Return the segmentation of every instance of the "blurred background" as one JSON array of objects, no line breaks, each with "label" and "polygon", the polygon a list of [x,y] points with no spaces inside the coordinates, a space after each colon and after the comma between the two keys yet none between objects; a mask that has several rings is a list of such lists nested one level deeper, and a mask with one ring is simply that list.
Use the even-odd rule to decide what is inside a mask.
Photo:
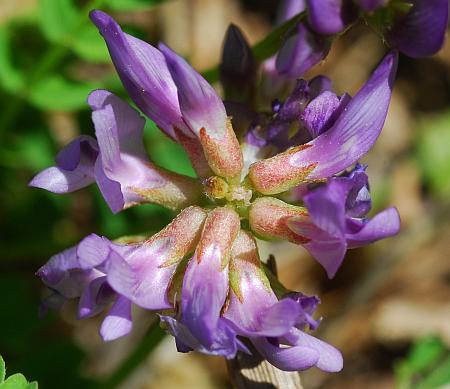
[{"label": "blurred background", "polygon": [[[104,344],[97,333],[101,318],[76,321],[74,305],[39,320],[37,307],[46,290],[33,273],[52,255],[74,244],[91,232],[114,238],[124,235],[157,231],[174,216],[160,207],[148,205],[130,209],[113,216],[95,186],[63,197],[27,187],[29,180],[40,170],[51,165],[58,150],[80,133],[93,134],[90,112],[85,101],[88,91],[101,87],[125,96],[102,39],[87,17],[89,9],[100,8],[113,14],[127,32],[153,43],[162,40],[188,59],[201,72],[219,63],[223,35],[230,21],[240,26],[251,43],[256,43],[271,31],[278,2],[269,0],[174,0],[165,2],[152,0],[0,0],[0,353],[6,361],[8,373],[23,372],[29,380],[38,380],[41,388],[180,388],[230,388],[224,360],[195,354],[178,354],[172,340],[152,325],[154,317],[147,312],[136,310],[137,324],[129,337]],[[437,388],[450,386],[450,45],[448,41],[440,53],[429,59],[413,60],[401,55],[398,75],[386,125],[378,142],[366,160],[376,212],[385,206],[397,205],[402,218],[402,231],[398,236],[365,248],[350,251],[336,278],[330,282],[322,269],[302,248],[288,244],[261,243],[263,259],[273,252],[277,258],[280,279],[289,288],[321,296],[319,315],[325,316],[317,334],[341,349],[345,357],[345,368],[340,374],[326,374],[314,369],[301,374],[304,388]],[[332,78],[335,92],[357,92],[386,50],[379,38],[365,26],[357,26],[335,43],[328,58],[305,77],[324,74]],[[183,150],[163,136],[149,121],[144,135],[148,151],[156,163],[175,171],[194,175]]]}]

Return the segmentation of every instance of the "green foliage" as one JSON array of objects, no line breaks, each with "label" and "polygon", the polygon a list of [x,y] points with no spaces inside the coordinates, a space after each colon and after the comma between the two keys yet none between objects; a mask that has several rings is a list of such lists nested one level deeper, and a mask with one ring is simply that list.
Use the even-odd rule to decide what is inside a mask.
[{"label": "green foliage", "polygon": [[15,93],[23,88],[25,84],[24,75],[18,70],[17,70],[13,62],[11,51],[10,32],[3,26],[0,30],[0,86],[10,93]]},{"label": "green foliage", "polygon": [[398,389],[434,389],[450,383],[450,351],[438,337],[428,336],[417,341],[412,347],[407,357],[395,366],[395,372]]},{"label": "green foliage", "polygon": [[[267,59],[275,54],[281,47],[291,29],[301,20],[306,16],[306,12],[302,12],[287,21],[275,29],[262,40],[253,46],[252,50],[255,58],[260,61]],[[217,66],[204,72],[203,75],[209,82],[213,82],[218,81],[219,75],[218,67]]]},{"label": "green foliage", "polygon": [[71,0],[39,0],[39,17],[40,27],[44,35],[50,42],[57,43],[62,43],[75,28],[79,19],[77,10]]},{"label": "green foliage", "polygon": [[70,81],[58,75],[50,76],[42,79],[33,86],[29,93],[30,101],[37,107],[45,110],[60,111],[71,111],[86,107],[86,100],[88,95],[92,90],[97,89],[100,85],[96,84],[82,83],[77,83]]},{"label": "green foliage", "polygon": [[108,63],[110,60],[109,52],[103,39],[94,25],[91,24],[83,26],[74,38],[71,47],[76,54],[81,58],[87,61],[95,63]]},{"label": "green foliage", "polygon": [[5,367],[5,363],[2,357],[0,355],[0,389],[37,389],[38,387],[37,382],[33,382],[29,383],[25,377],[25,376],[19,373],[14,374],[10,376],[5,380],[6,376],[5,375],[6,371]]},{"label": "green foliage", "polygon": [[450,143],[450,110],[435,117],[423,121],[420,125],[418,131],[417,152],[419,163],[425,183],[434,194],[441,198],[447,198],[450,194],[450,155],[449,151]]}]

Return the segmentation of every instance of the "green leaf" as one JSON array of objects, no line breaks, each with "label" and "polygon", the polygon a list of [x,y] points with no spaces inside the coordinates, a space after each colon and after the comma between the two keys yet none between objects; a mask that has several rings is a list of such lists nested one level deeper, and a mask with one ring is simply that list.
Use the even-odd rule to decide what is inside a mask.
[{"label": "green leaf", "polygon": [[57,111],[73,111],[87,106],[86,100],[88,95],[93,89],[97,89],[100,85],[88,84],[82,84],[69,81],[60,76],[50,76],[37,82],[30,91],[29,98],[32,104],[41,109]]},{"label": "green leaf", "polygon": [[0,385],[0,389],[25,389],[28,387],[28,383],[24,375],[18,373],[11,376],[5,381],[1,384]]},{"label": "green leaf", "polygon": [[10,35],[6,27],[2,27],[4,28],[0,28],[0,85],[7,91],[15,94],[19,91],[23,89],[25,82],[23,74],[17,69],[15,67],[12,60],[10,40]]},{"label": "green leaf", "polygon": [[165,1],[163,0],[106,0],[106,5],[110,8],[115,11],[132,11],[137,10],[148,9]]},{"label": "green leaf", "polygon": [[[262,40],[260,42],[253,46],[252,51],[255,58],[260,61],[267,59],[275,54],[280,48],[285,40],[287,33],[298,23],[305,17],[306,13],[302,12],[287,21],[275,29]],[[214,82],[218,80],[219,76],[218,66],[217,66],[204,72],[203,75],[207,81]]]},{"label": "green leaf", "polygon": [[417,148],[419,163],[423,176],[425,182],[434,194],[442,198],[447,198],[450,194],[450,155],[449,151],[450,143],[450,110],[440,115],[423,121],[418,130],[419,135],[418,137]]},{"label": "green leaf", "polygon": [[62,42],[75,27],[78,20],[78,13],[72,1],[73,0],[39,0],[39,16],[40,26],[46,38],[52,42],[57,43]]},{"label": "green leaf", "polygon": [[4,381],[6,372],[6,369],[4,360],[0,354],[0,383],[2,383]]},{"label": "green leaf", "polygon": [[83,59],[91,62],[100,63],[106,63],[110,61],[110,57],[105,43],[98,31],[93,25],[90,24],[83,27],[75,36],[71,47],[74,52]]}]

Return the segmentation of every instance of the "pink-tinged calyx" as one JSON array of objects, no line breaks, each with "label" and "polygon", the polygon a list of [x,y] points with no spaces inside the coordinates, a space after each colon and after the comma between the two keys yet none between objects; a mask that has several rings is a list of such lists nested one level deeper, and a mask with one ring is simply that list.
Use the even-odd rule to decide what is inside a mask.
[{"label": "pink-tinged calyx", "polygon": [[306,243],[310,240],[295,233],[288,227],[288,222],[291,218],[295,217],[301,220],[308,219],[308,214],[306,208],[291,205],[277,199],[270,197],[262,197],[253,202],[249,210],[249,221],[251,229],[256,235],[264,239],[287,240],[293,243],[302,244]]}]

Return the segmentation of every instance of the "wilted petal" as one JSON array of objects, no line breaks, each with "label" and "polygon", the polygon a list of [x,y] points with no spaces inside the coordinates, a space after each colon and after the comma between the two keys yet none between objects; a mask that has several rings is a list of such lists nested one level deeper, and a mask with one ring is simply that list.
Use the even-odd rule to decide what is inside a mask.
[{"label": "wilted petal", "polygon": [[212,170],[218,175],[225,177],[235,177],[239,175],[243,165],[242,154],[238,142],[226,113],[223,103],[210,84],[182,58],[161,43],[159,47],[163,53],[174,81],[178,89],[178,95],[183,119],[189,127],[199,138],[204,150],[205,156]]},{"label": "wilted petal", "polygon": [[300,23],[295,34],[287,39],[279,51],[276,60],[276,69],[281,76],[294,79],[302,76],[307,71],[326,57],[330,49],[331,45],[330,41],[326,38],[317,35],[311,32],[304,24]]},{"label": "wilted petal", "polygon": [[29,184],[29,186],[45,189],[54,193],[60,194],[72,192],[87,186],[95,181],[94,174],[94,166],[98,151],[97,142],[91,136],[82,135],[75,139],[63,148],[55,158],[57,165],[46,169],[35,176]]},{"label": "wilted petal", "polygon": [[166,134],[175,139],[174,127],[188,131],[182,120],[175,83],[173,81],[162,53],[152,46],[123,32],[117,23],[107,14],[98,10],[90,12],[90,17],[106,41],[112,60],[121,79],[130,96],[139,108],[163,130]]},{"label": "wilted petal", "polygon": [[443,45],[446,30],[448,22],[448,0],[412,0],[412,7],[406,15],[399,17],[399,20],[394,22],[392,27],[387,33],[387,39],[390,45],[407,55],[414,58],[424,57],[432,55],[439,51]]},{"label": "wilted petal", "polygon": [[170,280],[176,268],[176,263],[188,254],[193,251],[197,242],[206,216],[204,211],[198,207],[190,207],[182,212],[163,230],[142,244],[121,246],[113,245],[108,270],[108,282],[115,291],[128,298],[134,303],[144,308],[154,310],[167,309],[173,306],[169,300],[167,294]]},{"label": "wilted petal", "polygon": [[100,334],[104,341],[111,341],[126,335],[132,330],[131,302],[127,299],[123,297],[119,296],[116,301],[113,305],[103,321],[100,330]]},{"label": "wilted petal", "polygon": [[400,218],[396,208],[388,208],[377,214],[366,223],[359,232],[352,234],[347,234],[347,241],[349,248],[354,248],[363,246],[374,242],[378,240],[396,235],[400,229]]}]

